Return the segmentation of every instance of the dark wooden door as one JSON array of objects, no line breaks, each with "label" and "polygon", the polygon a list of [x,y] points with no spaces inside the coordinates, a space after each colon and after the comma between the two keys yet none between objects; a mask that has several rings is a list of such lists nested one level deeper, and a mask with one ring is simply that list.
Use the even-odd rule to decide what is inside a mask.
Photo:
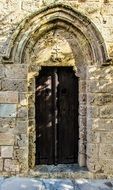
[{"label": "dark wooden door", "polygon": [[73,71],[71,67],[46,67],[41,70],[39,77],[36,78],[36,92],[35,107],[36,113],[35,111],[36,117],[36,164],[49,164],[72,163],[77,163],[78,151],[78,80]]}]

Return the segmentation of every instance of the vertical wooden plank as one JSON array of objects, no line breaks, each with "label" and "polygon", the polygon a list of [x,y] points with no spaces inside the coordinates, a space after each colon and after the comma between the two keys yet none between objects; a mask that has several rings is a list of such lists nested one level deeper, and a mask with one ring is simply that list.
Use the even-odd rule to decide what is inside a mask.
[{"label": "vertical wooden plank", "polygon": [[53,138],[54,144],[53,142],[54,151],[53,149],[54,155],[54,164],[57,164],[57,82],[58,84],[57,77],[58,79],[57,74],[57,68],[55,67],[56,68],[52,68],[52,107],[53,105],[52,114],[52,119],[53,133]]},{"label": "vertical wooden plank", "polygon": [[53,164],[53,141],[52,134],[53,136],[52,121],[52,85],[51,72],[49,68],[48,69],[46,68],[47,69],[42,69],[41,73],[40,71],[40,75],[36,80],[36,98],[35,102],[36,112],[36,132],[37,130],[36,137],[36,150],[37,148],[36,155],[36,160],[37,164]]},{"label": "vertical wooden plank", "polygon": [[78,83],[77,78],[75,78],[74,74],[72,70],[73,69],[66,67],[68,68],[59,68],[58,73],[59,84],[58,87],[58,163],[73,163],[77,162],[78,152]]}]

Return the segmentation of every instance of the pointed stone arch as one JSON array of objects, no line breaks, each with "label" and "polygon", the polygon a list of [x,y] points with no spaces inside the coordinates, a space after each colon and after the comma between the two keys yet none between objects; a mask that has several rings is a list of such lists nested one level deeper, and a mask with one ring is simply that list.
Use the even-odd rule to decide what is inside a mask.
[{"label": "pointed stone arch", "polygon": [[[107,53],[105,44],[103,39],[100,33],[93,23],[85,16],[76,10],[67,5],[61,4],[55,4],[46,7],[29,16],[21,22],[15,31],[10,40],[7,46],[7,50],[2,58],[2,62],[5,64],[20,64],[24,63],[24,58],[27,51],[29,55],[31,55],[34,47],[35,47],[36,43],[48,33],[53,30],[60,29],[67,33],[72,34],[74,42],[74,49],[70,43],[69,44],[72,49],[73,54],[75,59],[77,69],[81,67],[86,69],[85,66],[90,65],[97,65],[101,66],[107,64],[110,60]],[[79,121],[80,129],[81,133],[79,145],[79,166],[86,166],[86,124],[87,112],[86,107],[87,107],[86,103],[87,99],[86,94],[86,76],[85,76],[78,74],[80,78],[79,85],[81,89],[81,93],[79,99],[79,111],[84,112],[82,119],[80,115]],[[29,168],[33,168],[35,164],[35,124],[29,124],[29,146],[28,152],[29,158]],[[35,72],[32,76],[28,76],[28,105],[29,103],[29,97],[34,95],[34,89],[31,90],[31,87],[34,86],[34,81],[35,77],[38,73],[42,65],[36,65]],[[32,106],[28,110],[28,118],[32,110],[34,113],[34,107]],[[28,66],[28,70],[33,71],[30,68],[30,62],[25,61]],[[33,114],[33,119],[36,117]],[[84,74],[86,75],[86,70]],[[83,125],[85,126],[83,130]],[[22,169],[24,170],[24,165]],[[38,48],[37,51],[38,53]],[[77,71],[76,74],[77,76]]]},{"label": "pointed stone arch", "polygon": [[71,32],[73,32],[80,49],[83,54],[83,59],[86,60],[85,62],[104,64],[109,61],[109,57],[108,57],[104,41],[100,33],[93,23],[85,16],[76,10],[72,8],[69,6],[62,4],[55,4],[44,8],[34,13],[30,16],[23,20],[17,28],[11,38],[8,44],[7,50],[3,58],[3,62],[6,63],[8,62],[13,63],[21,63],[22,61],[23,54],[26,48],[29,43],[32,50],[32,47],[40,37],[49,31],[56,28],[64,28],[64,30]]}]

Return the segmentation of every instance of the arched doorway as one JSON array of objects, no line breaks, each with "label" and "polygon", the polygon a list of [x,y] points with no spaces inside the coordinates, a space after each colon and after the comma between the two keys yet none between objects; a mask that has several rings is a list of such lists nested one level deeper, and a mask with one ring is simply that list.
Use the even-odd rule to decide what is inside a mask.
[{"label": "arched doorway", "polygon": [[35,107],[36,131],[36,164],[61,164],[78,163],[78,137],[79,139],[78,130],[79,130],[78,123],[78,78],[76,77],[72,67],[43,67],[39,75],[36,79],[36,84]]},{"label": "arched doorway", "polygon": [[[87,100],[92,95],[98,96],[97,93],[100,92],[98,88],[100,84],[100,78],[98,86],[98,71],[96,74],[96,70],[104,68],[100,66],[108,65],[109,60],[103,38],[98,30],[90,20],[79,12],[71,7],[63,4],[57,3],[44,8],[29,16],[21,22],[12,36],[7,46],[7,50],[3,57],[2,62],[4,64],[12,64],[12,67],[25,67],[25,71],[27,74],[24,79],[16,80],[15,76],[15,82],[19,91],[21,88],[21,96],[25,97],[25,100],[27,103],[26,107],[22,107],[20,98],[18,104],[20,110],[27,110],[24,118],[27,122],[26,138],[25,155],[22,161],[21,156],[17,159],[22,172],[35,167],[35,162],[36,138],[35,107],[35,80],[43,66],[64,66],[72,66],[74,71],[76,69],[76,74],[79,78],[79,140],[78,161],[80,166],[85,166],[87,161],[87,165],[90,171],[95,169],[95,165],[97,165],[97,156],[99,153],[94,143],[95,138],[92,130],[92,126],[94,121],[100,119],[98,115],[94,114],[96,111],[97,106],[92,106],[92,102]],[[50,47],[51,43],[51,39],[55,39],[55,33],[57,33],[57,29],[60,35],[62,42],[64,52],[57,51],[55,46]],[[86,150],[88,146],[90,151],[88,153]],[[15,152],[17,147],[13,147]],[[23,150],[19,147],[18,147],[19,151]],[[92,78],[92,72],[95,73]],[[22,116],[21,120],[19,121],[24,121]],[[97,76],[97,80],[95,80],[95,76]],[[67,45],[65,46],[65,40]],[[95,150],[97,151],[95,155]]]}]

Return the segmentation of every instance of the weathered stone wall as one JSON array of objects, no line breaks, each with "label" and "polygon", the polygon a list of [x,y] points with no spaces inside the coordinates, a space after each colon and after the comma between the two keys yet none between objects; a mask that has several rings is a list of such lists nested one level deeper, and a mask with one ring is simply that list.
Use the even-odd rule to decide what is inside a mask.
[{"label": "weathered stone wall", "polygon": [[[105,59],[106,55],[105,50],[101,55],[99,47],[103,47],[104,42],[107,49],[108,59],[113,57],[113,0],[74,0],[60,1],[60,3],[68,4],[68,5],[86,16],[83,20],[79,14],[82,23],[88,17],[100,32],[99,33],[93,32],[92,25],[86,23],[86,27],[83,26],[75,20],[70,20],[70,22],[76,25],[79,29],[83,29],[85,35],[79,34],[79,32],[68,25],[60,23],[56,31],[54,26],[50,26],[47,22],[46,27],[48,31],[44,31],[43,27],[37,31],[33,31],[33,27],[41,22],[34,17],[34,20],[28,17],[26,23],[21,25],[19,31],[17,28],[21,21],[41,8],[45,7],[51,3],[55,3],[54,0],[0,0],[0,44],[1,48],[0,59],[0,127],[0,170],[1,174],[11,174],[26,173],[29,168],[33,168],[35,163],[35,111],[34,107],[35,101],[35,76],[38,75],[42,65],[73,66],[76,74],[79,78],[79,134],[80,138],[79,145],[79,165],[84,166],[87,161],[87,166],[90,171],[96,173],[104,173],[107,175],[113,175],[113,141],[112,137],[113,131],[113,70],[112,61]],[[24,47],[25,42],[30,29],[32,33],[30,38],[30,42]],[[47,18],[47,14],[42,17],[42,22],[46,22]],[[103,39],[99,40],[96,36],[98,34],[99,38],[102,34]],[[65,12],[63,12],[63,16],[68,20],[68,18]],[[37,37],[41,32],[45,32],[41,37]],[[16,31],[15,36],[15,40],[13,40],[12,35]],[[7,57],[3,61],[2,57],[7,54]],[[10,52],[9,54],[9,49],[14,49]],[[75,39],[78,38],[80,43]],[[89,41],[91,42],[89,46]],[[15,59],[10,59],[11,57]]]},{"label": "weathered stone wall", "polygon": [[87,84],[87,98],[88,102],[87,107],[88,105],[87,122],[87,143],[88,141],[87,148],[87,155],[88,155],[87,159],[87,163],[90,169],[98,172],[102,172],[104,171],[105,173],[112,174],[113,173],[112,162],[112,154],[113,154],[112,150],[113,142],[112,138],[113,126],[113,111],[112,113],[113,105],[113,66],[98,68],[94,66],[89,66],[87,70],[87,75],[88,79]]},{"label": "weathered stone wall", "polygon": [[27,75],[27,69],[26,65],[15,65],[13,68],[13,65],[7,64],[8,65],[2,66],[3,76],[2,77],[2,87],[0,93],[0,171],[5,171],[3,172],[7,173],[11,172],[15,174],[15,171],[17,174],[22,166],[22,164],[26,159],[26,164],[27,162],[28,157],[26,152],[28,148],[27,128],[28,124],[27,107],[27,101],[26,97],[27,85],[26,79]]},{"label": "weathered stone wall", "polygon": [[94,23],[101,33],[104,39],[110,56],[113,56],[113,52],[112,48],[113,46],[112,42],[113,36],[113,17],[112,19],[113,11],[113,1],[111,0],[59,0],[31,0],[0,0],[0,45],[3,46],[4,42],[9,39],[11,35],[20,22],[27,16],[38,10],[43,7],[51,3],[56,3],[60,2],[71,5],[71,6],[79,11],[91,19],[92,23],[93,21]]}]

